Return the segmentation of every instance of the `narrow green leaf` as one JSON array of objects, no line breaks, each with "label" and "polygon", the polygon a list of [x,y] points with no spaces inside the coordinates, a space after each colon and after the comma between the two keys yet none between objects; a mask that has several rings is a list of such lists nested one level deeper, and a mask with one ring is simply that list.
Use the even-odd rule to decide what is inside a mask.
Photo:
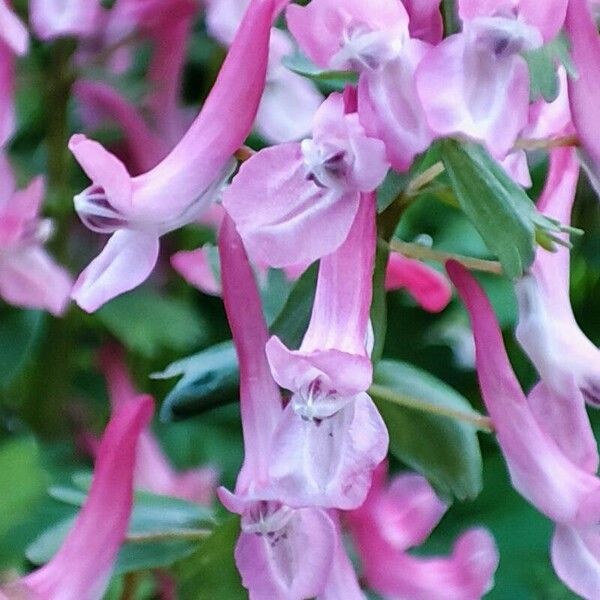
[{"label": "narrow green leaf", "polygon": [[396,394],[409,398],[412,405],[416,406],[421,402],[425,405],[423,410],[390,402],[373,394],[374,399],[387,425],[390,436],[390,450],[398,459],[427,477],[441,495],[448,497],[454,496],[460,500],[471,499],[478,495],[482,487],[482,461],[475,426],[467,421],[461,421],[445,415],[435,414],[430,411],[431,406],[471,416],[476,420],[479,416],[464,397],[430,374],[411,365],[397,361],[383,360],[378,364],[375,374],[376,385],[387,387]]},{"label": "narrow green leaf", "polygon": [[342,89],[348,84],[352,84],[356,83],[358,79],[357,74],[350,71],[342,71],[324,70],[313,63],[310,59],[300,52],[282,57],[282,64],[291,71],[320,83],[324,83],[333,88],[338,89]]},{"label": "narrow green leaf", "polygon": [[547,102],[553,102],[559,96],[559,82],[554,62],[554,54],[552,50],[549,46],[541,46],[543,47],[524,53],[524,57],[528,64],[530,77],[530,97],[531,101],[536,101],[541,97]]},{"label": "narrow green leaf", "polygon": [[461,208],[474,224],[488,247],[498,258],[502,264],[505,274],[510,278],[520,277],[533,261],[535,254],[535,232],[538,227],[556,231],[556,224],[537,213],[532,202],[522,188],[515,183],[481,146],[473,144],[461,144],[453,140],[443,140],[442,145],[442,158]]}]

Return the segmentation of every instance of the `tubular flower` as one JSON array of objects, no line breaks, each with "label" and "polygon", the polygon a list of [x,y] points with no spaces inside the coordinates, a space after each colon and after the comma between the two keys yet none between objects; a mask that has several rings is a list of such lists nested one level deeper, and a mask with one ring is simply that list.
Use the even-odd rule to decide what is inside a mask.
[{"label": "tubular flower", "polygon": [[37,36],[44,41],[60,37],[89,37],[95,32],[102,17],[102,9],[99,1],[93,0],[30,0],[30,18],[32,27]]},{"label": "tubular flower", "polygon": [[419,65],[416,77],[418,91],[431,127],[438,136],[462,135],[485,144],[496,158],[503,160],[513,146],[520,131],[527,125],[529,102],[529,77],[527,65],[519,52],[539,48],[544,41],[536,21],[529,22],[521,8],[508,11],[496,3],[464,2],[460,4],[463,18],[463,32],[448,37],[428,53]]},{"label": "tubular flower", "polygon": [[[289,28],[303,50],[315,62],[323,68],[353,70],[359,72],[359,113],[361,122],[369,135],[380,138],[385,144],[388,158],[394,169],[404,171],[409,168],[415,155],[428,147],[432,138],[414,82],[415,70],[429,48],[428,44],[409,36],[409,16],[402,3],[395,0],[378,0],[367,4],[353,0],[313,0],[305,7],[291,4],[286,13]],[[418,11],[413,11],[416,26],[421,27],[423,17],[435,19],[435,11],[431,10],[430,1]]]},{"label": "tubular flower", "polygon": [[[312,507],[295,509],[280,501],[278,488],[269,477],[269,462],[276,450],[273,445],[273,436],[282,411],[280,394],[270,372],[264,349],[268,334],[254,277],[240,239],[231,220],[225,217],[220,234],[220,249],[223,272],[223,296],[240,365],[240,406],[244,439],[244,462],[233,494],[222,487],[218,491],[219,497],[228,510],[241,515],[242,530],[235,549],[235,558],[244,585],[249,591],[251,600],[298,600],[318,596],[326,589],[337,540],[336,526],[324,510]],[[240,292],[244,298],[243,306],[238,300]]]},{"label": "tubular flower", "polygon": [[[293,53],[294,47],[288,33],[278,29],[272,29],[265,91],[257,114],[255,126],[258,133],[270,143],[281,143],[298,140],[310,134],[313,117],[323,100],[323,96],[311,81],[287,69],[282,63],[282,58]],[[248,0],[210,0],[207,4],[207,25],[210,33],[222,44],[229,46],[239,25],[243,12],[248,4]]]},{"label": "tubular flower", "polygon": [[5,155],[0,155],[0,297],[14,305],[47,310],[56,315],[62,314],[67,308],[72,282],[70,276],[64,268],[55,263],[51,256],[44,250],[43,244],[52,234],[52,223],[47,219],[41,219],[38,215],[45,190],[43,178],[39,177],[33,180],[26,189],[17,191],[11,167]]},{"label": "tubular flower", "polygon": [[[526,398],[510,366],[499,328],[491,307],[482,290],[464,268],[451,260],[446,268],[469,312],[475,337],[477,370],[483,398],[491,418],[515,488],[539,510],[555,522],[570,525],[590,526],[600,521],[600,480],[585,467],[574,462],[564,452],[557,441],[558,433],[548,428],[547,416],[555,399],[548,389],[545,404],[541,403],[537,392]],[[562,424],[566,431],[559,436],[567,439],[569,422]],[[578,403],[577,389],[573,387],[573,404]]]},{"label": "tubular flower", "polygon": [[270,474],[284,492],[288,503],[311,504],[344,509],[354,508],[361,504],[369,489],[372,471],[386,456],[388,441],[387,430],[373,402],[366,393],[372,381],[372,367],[366,346],[369,324],[369,314],[372,292],[372,276],[375,245],[375,215],[373,194],[361,199],[360,208],[347,240],[337,251],[321,260],[313,311],[309,325],[299,350],[290,350],[275,336],[267,342],[266,351],[274,378],[280,386],[292,392],[292,397],[274,434],[274,444],[278,451],[273,454]]},{"label": "tubular flower", "polygon": [[[577,462],[587,466],[594,473],[598,465],[596,442],[586,414],[583,399],[595,406],[600,405],[600,352],[578,327],[569,301],[569,270],[570,255],[568,247],[559,246],[554,253],[539,248],[529,273],[516,283],[515,288],[519,305],[519,320],[516,331],[517,338],[538,370],[544,385],[556,395],[557,400],[552,407],[548,406],[547,417],[556,422],[556,427],[565,432],[566,438],[562,441],[563,450]],[[538,203],[538,211],[563,223],[569,223],[578,180],[579,168],[575,149],[554,149],[545,189]],[[573,401],[573,387],[579,388],[581,403],[577,406]]]},{"label": "tubular flower", "polygon": [[92,483],[88,497],[72,528],[56,555],[44,566],[14,583],[5,591],[9,598],[33,598],[41,600],[100,600],[104,595],[118,551],[126,535],[133,502],[133,474],[136,458],[136,448],[141,432],[151,419],[153,408],[151,399],[144,397],[139,397],[116,410],[100,442]]},{"label": "tubular flower", "polygon": [[282,0],[254,0],[250,5],[216,82],[200,113],[187,132],[167,157],[147,173],[131,177],[122,163],[99,144],[80,135],[73,136],[68,146],[93,182],[91,186],[75,197],[75,207],[82,221],[94,231],[113,234],[102,252],[81,274],[74,287],[72,296],[83,309],[92,312],[112,298],[137,286],[149,276],[157,260],[160,236],[197,219],[208,207],[231,171],[233,155],[250,131],[264,86],[270,29]]},{"label": "tubular flower", "polygon": [[288,143],[261,150],[242,165],[238,174],[223,195],[223,205],[234,221],[252,259],[259,263],[279,267],[307,264],[336,250],[346,239],[361,203],[361,192],[371,192],[383,181],[388,167],[382,142],[366,135],[352,106],[351,91],[346,93],[346,99],[340,94],[333,94],[321,105],[314,118],[312,138],[299,143]]},{"label": "tubular flower", "polygon": [[[210,504],[213,499],[218,475],[217,471],[210,467],[191,470],[184,472],[177,472],[172,468],[151,431],[147,427],[139,436],[134,480],[136,488],[159,494],[182,498],[203,504]],[[101,353],[101,365],[106,378],[113,412],[130,403],[149,397],[141,395],[135,390],[126,369],[121,349],[113,346],[106,346]]]},{"label": "tubular flower", "polygon": [[577,77],[569,77],[568,82],[569,99],[573,122],[582,148],[581,157],[596,191],[600,194],[600,128],[595,115],[597,108],[597,99],[600,92],[600,38],[592,10],[587,0],[569,0],[566,21],[566,29],[569,37],[571,56],[577,71]]},{"label": "tubular flower", "polygon": [[0,148],[4,146],[13,133],[15,125],[15,119],[13,101],[13,71],[14,55],[22,56],[27,52],[29,43],[28,34],[24,26],[10,8],[5,0],[0,0]]},{"label": "tubular flower", "polygon": [[447,510],[447,506],[438,499],[428,482],[421,476],[409,474],[398,475],[386,488],[387,467],[383,463],[376,471],[368,497],[361,507],[345,515],[363,567],[363,576],[370,587],[385,598],[401,598],[405,600],[478,600],[491,588],[499,557],[494,541],[490,534],[484,529],[474,529],[467,532],[458,539],[450,557],[413,557],[406,551],[424,542]]}]

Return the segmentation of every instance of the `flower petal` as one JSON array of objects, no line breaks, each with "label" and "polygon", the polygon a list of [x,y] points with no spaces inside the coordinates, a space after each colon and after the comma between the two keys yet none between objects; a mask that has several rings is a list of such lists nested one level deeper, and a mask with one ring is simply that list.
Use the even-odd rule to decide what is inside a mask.
[{"label": "flower petal", "polygon": [[156,234],[124,229],[114,233],[109,240],[102,251],[79,276],[73,288],[71,296],[81,308],[88,312],[93,312],[110,300],[134,288],[147,279],[156,264],[159,250],[159,241]]},{"label": "flower petal", "polygon": [[0,294],[8,303],[26,307],[44,309],[55,315],[61,315],[67,308],[72,284],[72,280],[67,271],[56,263],[45,250],[38,246],[31,246],[10,253],[0,258]]},{"label": "flower petal", "polygon": [[295,413],[291,404],[287,406],[274,436],[270,472],[273,483],[280,492],[280,499],[291,506],[315,505],[345,509],[357,508],[364,500],[371,484],[371,476],[374,469],[386,456],[388,444],[388,434],[384,423],[371,399],[365,394],[361,394],[334,415],[319,422],[303,420]]},{"label": "flower petal", "polygon": [[23,585],[41,598],[59,598],[63,600],[100,600],[107,586],[115,559],[126,534],[132,507],[132,484],[138,438],[151,419],[153,408],[151,399],[140,397],[117,410],[108,425],[100,445],[91,487],[88,497],[72,528],[57,554],[43,567],[22,579]]}]

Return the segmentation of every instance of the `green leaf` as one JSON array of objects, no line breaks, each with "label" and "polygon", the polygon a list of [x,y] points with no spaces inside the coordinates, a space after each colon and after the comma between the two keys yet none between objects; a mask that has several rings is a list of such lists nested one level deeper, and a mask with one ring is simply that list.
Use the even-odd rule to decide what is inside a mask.
[{"label": "green leaf", "polygon": [[535,256],[535,237],[537,229],[559,232],[561,228],[555,222],[537,213],[532,202],[523,189],[514,182],[501,167],[482,147],[475,144],[460,144],[454,140],[444,140],[441,144],[442,158],[453,188],[462,209],[473,223],[489,249],[496,255],[502,264],[505,274],[510,278],[518,278],[531,264]]},{"label": "green leaf", "polygon": [[2,375],[0,387],[5,389],[9,387],[13,380],[23,369],[31,355],[33,347],[40,336],[44,320],[44,315],[41,311],[23,310],[9,308],[0,312],[0,337],[4,340],[10,340],[10,343],[3,343],[0,348],[0,371]]},{"label": "green leaf", "polygon": [[228,402],[236,402],[238,397],[239,371],[237,358],[233,342],[230,340],[211,347],[196,354],[170,364],[163,372],[151,375],[155,379],[169,379],[173,377],[182,376],[175,386],[166,397],[161,408],[161,421],[172,421],[199,414]]},{"label": "green leaf", "polygon": [[323,70],[313,63],[310,59],[300,52],[282,57],[282,64],[291,71],[320,83],[324,83],[335,89],[342,89],[348,84],[354,84],[358,82],[358,77],[356,73],[348,71],[343,71]]},{"label": "green leaf", "polygon": [[[145,492],[137,492],[127,537],[139,539],[126,542],[120,551],[114,573],[119,574],[145,569],[167,567],[193,552],[201,538],[193,539],[190,533],[212,529],[214,522],[212,511],[208,508],[177,498],[156,495]],[[72,516],[62,520],[42,533],[27,549],[26,554],[28,559],[35,564],[43,564],[49,561],[59,549],[76,518],[75,511]],[[83,503],[85,496],[77,489],[60,488],[59,496],[68,503],[73,504]],[[81,485],[89,483],[89,476],[78,480]]]},{"label": "green leaf", "polygon": [[318,263],[314,263],[303,273],[294,286],[284,306],[270,328],[272,334],[278,336],[289,348],[298,348],[308,326],[312,310],[318,274]]},{"label": "green leaf", "polygon": [[102,323],[130,350],[149,358],[153,357],[162,349],[186,350],[193,346],[201,345],[206,339],[206,331],[208,324],[202,321],[199,313],[190,305],[182,300],[164,296],[147,289],[138,289],[115,299],[98,311],[97,315]]},{"label": "green leaf", "polygon": [[247,593],[242,586],[239,574],[235,565],[234,551],[240,532],[240,521],[238,517],[231,517],[214,529],[212,535],[202,542],[194,554],[174,567],[179,584],[177,596],[183,600],[247,600]]},{"label": "green leaf", "polygon": [[440,494],[447,497],[454,496],[461,500],[476,498],[482,488],[482,462],[475,425],[430,412],[431,407],[454,411],[477,418],[478,414],[460,394],[430,374],[406,363],[384,359],[378,364],[375,374],[376,384],[387,388],[397,395],[408,399],[411,405],[423,404],[423,410],[390,402],[371,393],[387,425],[390,436],[390,451],[402,462],[426,476]]},{"label": "green leaf", "polygon": [[547,45],[534,50],[529,51],[524,53],[524,57],[528,64],[530,77],[530,97],[531,101],[536,101],[541,97],[547,102],[553,102],[559,96],[559,82],[554,63],[554,56],[552,51]]}]

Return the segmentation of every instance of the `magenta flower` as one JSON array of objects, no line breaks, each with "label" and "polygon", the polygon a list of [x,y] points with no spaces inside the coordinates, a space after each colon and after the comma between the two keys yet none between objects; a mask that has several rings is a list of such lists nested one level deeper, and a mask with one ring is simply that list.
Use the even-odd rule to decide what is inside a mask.
[{"label": "magenta flower", "polygon": [[5,0],[0,0],[0,149],[14,133],[15,119],[13,101],[13,71],[14,55],[22,56],[27,52],[29,43],[28,33],[22,23],[11,9]]},{"label": "magenta flower", "polygon": [[43,177],[36,178],[23,190],[16,191],[16,184],[10,164],[4,155],[0,155],[0,295],[5,301],[18,306],[43,309],[55,315],[61,315],[67,308],[72,281],[67,271],[56,263],[43,247],[43,243],[49,238],[52,232],[52,222],[47,219],[41,219],[38,215],[45,192]]},{"label": "magenta flower", "polygon": [[361,202],[361,192],[372,192],[383,180],[388,168],[383,143],[366,135],[353,108],[350,91],[345,101],[341,94],[333,94],[321,105],[314,119],[312,139],[270,147],[257,153],[242,165],[238,174],[223,195],[223,205],[234,221],[252,259],[259,263],[277,267],[307,264],[336,250],[347,237]]},{"label": "magenta flower", "polygon": [[409,30],[411,37],[419,39],[434,45],[439,43],[443,37],[443,22],[440,8],[441,0],[403,0],[403,4],[409,16]]},{"label": "magenta flower", "polygon": [[478,600],[491,589],[499,557],[494,541],[490,534],[484,529],[473,529],[463,534],[457,541],[450,557],[415,557],[406,551],[424,542],[447,510],[447,506],[438,499],[428,482],[421,476],[409,474],[400,475],[386,488],[387,465],[383,464],[377,469],[368,497],[361,507],[346,514],[346,518],[362,564],[364,577],[368,585],[385,598],[409,600],[433,599],[438,600]]},{"label": "magenta flower", "polygon": [[[139,436],[135,468],[134,483],[136,488],[159,494],[181,498],[207,505],[212,502],[219,474],[214,468],[208,467],[180,472],[174,470],[168,460],[150,429],[146,428]],[[149,397],[138,393],[133,386],[127,371],[121,349],[114,346],[106,346],[101,353],[101,365],[106,379],[113,412],[126,405]]]},{"label": "magenta flower", "polygon": [[113,234],[102,252],[81,274],[71,295],[84,310],[93,311],[112,298],[137,286],[149,276],[157,260],[161,235],[195,220],[206,210],[231,171],[233,163],[232,157],[250,131],[264,86],[270,28],[281,4],[280,0],[254,0],[250,5],[217,80],[199,115],[181,140],[168,156],[155,167],[142,175],[131,177],[122,163],[99,144],[80,135],[73,136],[68,146],[94,183],[75,198],[75,206],[83,222],[94,231]]},{"label": "magenta flower", "polygon": [[100,600],[104,595],[118,551],[126,535],[133,502],[133,474],[136,457],[136,448],[140,434],[151,418],[153,409],[152,401],[146,397],[138,397],[117,410],[109,422],[100,445],[89,495],[71,530],[56,555],[44,566],[10,585],[5,591],[12,598],[28,598],[72,600]]},{"label": "magenta flower", "polygon": [[211,261],[211,253],[212,247],[208,246],[204,246],[192,251],[181,251],[172,256],[170,260],[173,267],[187,282],[206,294],[216,296],[221,296],[222,291],[221,282],[217,277]]},{"label": "magenta flower", "polygon": [[536,22],[530,23],[522,11],[505,11],[495,2],[462,2],[463,32],[448,37],[428,53],[419,65],[416,77],[418,91],[431,127],[438,136],[461,135],[484,143],[496,158],[503,159],[512,147],[518,135],[528,122],[529,93],[529,77],[527,65],[520,52],[540,47],[544,41]]},{"label": "magenta flower", "polygon": [[[598,466],[598,453],[595,439],[586,414],[584,400],[595,406],[600,405],[600,351],[581,331],[574,317],[569,298],[569,270],[570,254],[568,248],[559,246],[554,253],[539,248],[530,272],[517,282],[515,288],[519,305],[519,320],[516,330],[517,339],[536,367],[546,388],[550,389],[556,397],[553,409],[547,416],[548,422],[564,433],[565,439],[561,441],[562,450],[579,464],[595,472]],[[578,182],[579,164],[574,149],[555,149],[551,155],[551,164],[544,192],[538,203],[538,209],[547,216],[568,224]],[[574,397],[580,397],[581,403],[575,404]],[[576,387],[582,395],[574,391]]]},{"label": "magenta flower", "polygon": [[60,37],[90,37],[99,25],[99,20],[103,17],[100,2],[93,0],[32,0],[29,4],[31,26],[38,37],[45,41]]},{"label": "magenta flower", "polygon": [[358,507],[366,497],[370,484],[372,471],[386,456],[388,444],[387,430],[373,402],[366,393],[372,381],[372,368],[367,346],[372,288],[372,276],[376,237],[375,224],[374,195],[367,195],[361,201],[360,208],[347,240],[337,251],[321,260],[315,299],[310,323],[299,350],[290,350],[274,335],[266,345],[266,351],[273,376],[280,386],[292,392],[292,396],[274,433],[274,452],[271,460],[270,475],[278,484],[288,504],[322,506],[347,509]]},{"label": "magenta flower", "polygon": [[[240,238],[230,218],[226,217],[221,228],[220,239],[224,301],[240,364],[240,406],[244,439],[244,462],[233,493],[223,488],[218,489],[219,498],[229,511],[240,514],[242,531],[235,549],[235,559],[244,584],[253,600],[300,600],[317,596],[326,589],[337,542],[337,531],[334,523],[324,510],[314,507],[293,509],[280,500],[278,488],[269,476],[270,461],[278,451],[273,445],[273,436],[282,411],[281,398],[276,384],[271,375],[264,349],[268,334],[255,281]],[[241,293],[244,299],[243,303],[238,302]]]},{"label": "magenta flower", "polygon": [[444,275],[420,261],[408,258],[397,252],[391,252],[389,258],[386,272],[385,287],[387,291],[406,289],[419,305],[427,311],[436,313],[442,311],[450,302],[452,295],[450,283]]},{"label": "magenta flower", "polygon": [[586,0],[569,0],[566,22],[566,28],[569,38],[571,55],[577,71],[577,77],[568,78],[568,91],[573,121],[582,147],[582,155],[592,183],[598,192],[600,188],[600,129],[595,114],[597,104],[596,100],[600,91],[600,39],[591,6]]},{"label": "magenta flower", "polygon": [[[360,73],[359,88],[359,109],[360,119],[368,134],[382,140],[385,144],[388,158],[393,167],[401,171],[407,170],[415,155],[428,147],[432,139],[414,83],[415,69],[429,48],[428,44],[409,37],[409,16],[401,2],[394,0],[380,0],[367,3],[350,0],[313,0],[305,7],[291,4],[286,13],[289,28],[303,50],[315,63],[324,68],[354,70]],[[414,12],[416,28],[422,27],[422,19],[436,19],[429,1]],[[437,37],[438,33],[425,33],[425,37]]]}]

